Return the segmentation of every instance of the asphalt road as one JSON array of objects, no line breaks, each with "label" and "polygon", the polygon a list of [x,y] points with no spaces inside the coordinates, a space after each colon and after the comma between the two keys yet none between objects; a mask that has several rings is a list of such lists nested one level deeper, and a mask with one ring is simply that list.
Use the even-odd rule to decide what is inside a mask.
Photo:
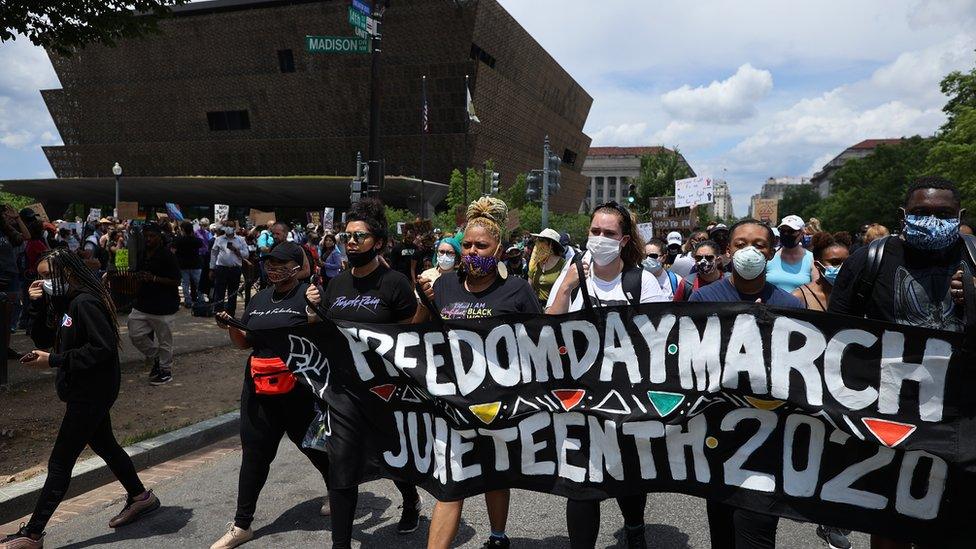
[{"label": "asphalt road", "polygon": [[[237,478],[241,455],[238,450],[217,461],[199,467],[176,480],[154,487],[163,504],[162,508],[142,521],[114,532],[106,526],[118,506],[50,527],[45,541],[47,547],[205,548],[222,535],[235,510]],[[325,484],[304,457],[285,438],[259,503],[254,525],[256,536],[245,548],[272,548],[327,547],[331,545],[329,520],[318,515]],[[378,481],[364,485],[361,489],[354,537],[364,547],[424,547],[433,499],[425,495],[424,518],[418,531],[408,536],[397,536],[395,528],[399,515],[399,495],[390,481]],[[651,494],[646,515],[648,544],[652,548],[708,548],[709,544],[704,502],[696,498],[672,494]],[[513,495],[508,531],[513,547],[567,547],[563,498],[517,490]],[[480,547],[489,532],[483,500],[470,500],[466,506],[456,546],[466,548]],[[785,548],[825,547],[815,534],[815,526],[782,520],[778,532],[778,546]],[[607,501],[602,506],[602,524],[598,547],[622,547],[622,523],[615,502]],[[867,536],[856,534],[852,540],[857,548],[869,548]]]}]

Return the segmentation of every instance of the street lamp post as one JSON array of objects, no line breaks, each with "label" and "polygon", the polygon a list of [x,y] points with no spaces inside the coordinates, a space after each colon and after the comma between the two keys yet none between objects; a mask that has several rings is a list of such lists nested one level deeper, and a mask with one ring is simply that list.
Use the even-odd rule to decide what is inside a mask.
[{"label": "street lamp post", "polygon": [[113,216],[116,220],[118,219],[120,178],[122,174],[122,168],[117,161],[112,168],[112,172],[115,178],[115,207]]}]

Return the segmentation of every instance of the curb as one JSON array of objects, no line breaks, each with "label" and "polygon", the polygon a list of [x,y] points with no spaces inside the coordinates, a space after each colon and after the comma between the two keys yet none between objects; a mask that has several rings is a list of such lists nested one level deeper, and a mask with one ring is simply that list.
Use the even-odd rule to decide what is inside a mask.
[{"label": "curb", "polygon": [[[125,448],[138,472],[237,434],[239,430],[240,411],[233,411],[135,444]],[[0,525],[30,514],[47,476],[43,474],[28,480],[0,488]],[[106,463],[96,456],[76,464],[72,471],[71,484],[65,499],[92,490],[115,480]]]}]

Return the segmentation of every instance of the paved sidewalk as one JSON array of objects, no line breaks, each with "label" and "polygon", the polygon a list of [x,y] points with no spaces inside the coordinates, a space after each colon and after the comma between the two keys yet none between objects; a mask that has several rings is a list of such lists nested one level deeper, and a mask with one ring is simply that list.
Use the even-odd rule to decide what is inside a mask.
[{"label": "paved sidewalk", "polygon": [[[214,329],[214,318],[193,317],[187,309],[181,308],[174,323],[174,353],[178,355],[230,345],[225,331]],[[14,387],[21,384],[39,380],[50,379],[54,372],[33,368],[19,367],[15,361],[8,361],[9,387]],[[119,316],[122,344],[120,359],[123,365],[137,364],[141,368],[144,360],[143,355],[137,351],[128,338],[127,323],[128,315]],[[34,344],[22,330],[12,335],[10,347],[21,353],[26,353],[34,348]],[[239,311],[243,311],[243,301],[238,306]]]}]

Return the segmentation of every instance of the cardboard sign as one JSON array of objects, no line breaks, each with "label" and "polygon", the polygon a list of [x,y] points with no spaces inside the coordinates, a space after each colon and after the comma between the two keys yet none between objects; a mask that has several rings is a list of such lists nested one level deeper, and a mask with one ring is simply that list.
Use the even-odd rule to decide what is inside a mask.
[{"label": "cardboard sign", "polygon": [[223,204],[214,204],[214,222],[219,223],[227,220],[229,215],[229,205]]},{"label": "cardboard sign", "polygon": [[680,208],[713,203],[714,199],[712,177],[700,176],[698,177],[675,180],[675,207]]},{"label": "cardboard sign", "polygon": [[310,211],[306,213],[307,222],[315,225],[319,225],[321,221],[321,217],[320,212],[316,211]]},{"label": "cardboard sign", "polygon": [[118,207],[118,218],[122,220],[131,220],[139,218],[139,207],[138,202],[119,202]]},{"label": "cardboard sign", "polygon": [[332,230],[334,223],[334,208],[328,207],[323,209],[321,220],[322,222],[322,226],[328,230]]},{"label": "cardboard sign", "polygon": [[266,212],[251,208],[249,212],[249,218],[255,226],[265,226],[269,221],[273,222],[276,221],[275,212]]},{"label": "cardboard sign", "polygon": [[652,222],[655,235],[664,238],[668,232],[677,231],[687,234],[694,228],[695,224],[692,212],[690,208],[675,208],[675,197],[655,197],[650,199],[650,209]]},{"label": "cardboard sign", "polygon": [[638,230],[641,237],[645,244],[653,238],[653,222],[649,222],[645,223],[641,223],[637,225]]},{"label": "cardboard sign", "polygon": [[49,222],[50,220],[42,204],[38,203],[33,203],[26,207],[34,211],[42,222]]},{"label": "cardboard sign", "polygon": [[778,200],[774,199],[754,199],[752,204],[753,206],[752,210],[754,218],[767,223],[771,226],[775,226],[778,218]]}]

